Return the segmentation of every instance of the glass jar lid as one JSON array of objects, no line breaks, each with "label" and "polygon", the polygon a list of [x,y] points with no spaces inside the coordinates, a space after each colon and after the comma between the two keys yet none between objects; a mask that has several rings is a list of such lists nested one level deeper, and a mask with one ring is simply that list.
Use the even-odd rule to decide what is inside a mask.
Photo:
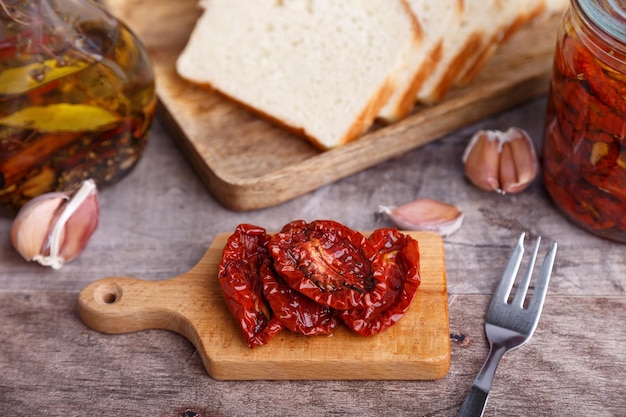
[{"label": "glass jar lid", "polygon": [[626,43],[626,2],[623,0],[576,0],[580,8],[583,12],[597,27],[602,29],[607,34],[616,40],[622,43]]}]

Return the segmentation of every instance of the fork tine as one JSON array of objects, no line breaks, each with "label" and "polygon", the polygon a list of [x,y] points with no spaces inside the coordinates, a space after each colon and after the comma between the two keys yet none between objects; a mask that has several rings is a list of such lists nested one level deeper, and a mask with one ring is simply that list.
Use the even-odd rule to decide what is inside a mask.
[{"label": "fork tine", "polygon": [[524,242],[525,234],[523,231],[519,237],[517,243],[495,292],[493,298],[492,303],[506,302],[509,296],[523,256],[524,250]]},{"label": "fork tine", "polygon": [[541,240],[541,236],[538,236],[532,255],[524,275],[519,285],[514,298],[512,305],[522,308],[523,307],[527,291],[530,283],[540,244]]},{"label": "fork tine", "polygon": [[529,304],[528,310],[533,313],[538,318],[541,313],[546,295],[555,258],[557,249],[557,243],[554,242],[550,250],[546,255],[536,282],[533,296]]}]

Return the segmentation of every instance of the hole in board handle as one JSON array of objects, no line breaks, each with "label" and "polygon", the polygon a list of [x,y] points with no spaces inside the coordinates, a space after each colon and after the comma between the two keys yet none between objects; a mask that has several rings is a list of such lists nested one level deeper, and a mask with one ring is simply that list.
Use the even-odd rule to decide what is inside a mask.
[{"label": "hole in board handle", "polygon": [[112,283],[103,283],[97,287],[94,292],[94,300],[100,304],[113,304],[121,298],[122,294],[122,288],[118,284]]}]

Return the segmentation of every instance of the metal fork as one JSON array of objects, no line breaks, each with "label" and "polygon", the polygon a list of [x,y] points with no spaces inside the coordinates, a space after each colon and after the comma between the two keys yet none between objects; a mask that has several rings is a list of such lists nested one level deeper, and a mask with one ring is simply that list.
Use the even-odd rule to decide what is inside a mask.
[{"label": "metal fork", "polygon": [[525,232],[519,236],[516,246],[490,303],[485,322],[485,332],[490,344],[490,352],[483,366],[475,379],[458,415],[460,417],[479,416],[483,414],[497,366],[504,353],[525,344],[530,338],[536,329],[543,306],[556,254],[557,245],[554,241],[550,250],[546,255],[536,282],[533,295],[526,308],[524,304],[527,292],[542,237],[538,237],[526,271],[519,285],[515,296],[511,303],[507,303],[523,256]]}]

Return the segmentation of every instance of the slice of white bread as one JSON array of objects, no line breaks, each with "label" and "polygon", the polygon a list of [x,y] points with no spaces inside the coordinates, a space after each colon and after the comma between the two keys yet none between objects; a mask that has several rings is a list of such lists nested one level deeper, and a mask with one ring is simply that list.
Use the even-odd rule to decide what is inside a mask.
[{"label": "slice of white bread", "polygon": [[464,0],[462,15],[456,26],[448,30],[444,36],[443,43],[444,53],[436,67],[423,84],[417,95],[417,100],[424,103],[433,104],[442,100],[445,95],[453,85],[459,74],[465,65],[468,57],[473,56],[480,47],[481,43],[482,30],[485,26],[495,24],[488,17],[489,13],[484,12],[495,6],[496,0]]},{"label": "slice of white bread", "polygon": [[462,85],[467,85],[475,76],[493,54],[512,36],[531,21],[541,19],[550,18],[551,16],[563,14],[569,4],[570,0],[516,0],[518,4],[516,14],[506,16],[500,27],[500,29],[492,33],[491,39],[487,42],[487,46],[481,53],[476,60],[473,61],[457,79],[457,84]]},{"label": "slice of white bread", "polygon": [[492,21],[493,23],[482,28],[480,38],[480,44],[473,55],[467,57],[465,65],[457,75],[455,82],[456,85],[464,86],[473,80],[478,72],[504,42],[511,36],[527,23],[545,11],[545,0],[496,0],[492,8],[484,11],[486,18]]},{"label": "slice of white bread", "polygon": [[444,36],[443,42],[445,51],[436,68],[423,84],[417,95],[417,101],[428,104],[434,104],[442,100],[453,85],[465,85],[472,80],[480,69],[505,41],[525,24],[539,15],[554,11],[564,7],[569,0],[464,0],[462,16],[458,25],[447,32]]},{"label": "slice of white bread", "polygon": [[408,3],[422,30],[423,36],[423,43],[419,51],[408,60],[401,75],[400,84],[388,102],[379,114],[379,119],[387,123],[396,121],[406,116],[414,106],[417,93],[426,79],[434,69],[444,53],[444,44],[443,40],[444,34],[454,28],[461,17],[463,6],[463,0],[407,0]]},{"label": "slice of white bread", "polygon": [[403,64],[421,48],[421,32],[418,24],[404,0],[205,0],[200,3],[204,10],[176,64],[178,74],[191,82],[212,88],[252,110],[308,138],[321,149],[334,148],[359,137],[369,128],[398,85]]}]

